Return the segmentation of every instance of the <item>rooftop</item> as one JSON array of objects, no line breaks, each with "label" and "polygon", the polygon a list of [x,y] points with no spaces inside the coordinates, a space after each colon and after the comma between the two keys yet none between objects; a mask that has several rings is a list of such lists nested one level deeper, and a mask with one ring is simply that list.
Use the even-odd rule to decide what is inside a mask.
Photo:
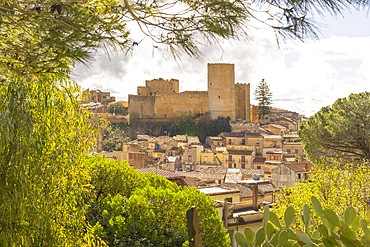
[{"label": "rooftop", "polygon": [[185,177],[180,174],[173,172],[160,169],[152,168],[142,168],[140,169],[135,169],[139,172],[146,173],[151,173],[159,175],[164,177],[168,179],[181,178]]},{"label": "rooftop", "polygon": [[243,132],[223,132],[219,135],[225,137],[237,137],[241,138],[245,137],[245,133]]},{"label": "rooftop", "polygon": [[225,151],[229,154],[236,155],[250,155],[254,152],[251,150],[238,150],[232,149],[228,149]]},{"label": "rooftop", "polygon": [[285,164],[283,165],[289,168],[295,172],[306,172],[310,170],[311,170],[311,169],[313,165],[311,163],[307,162],[303,163],[289,164]]},{"label": "rooftop", "polygon": [[218,195],[229,194],[240,193],[240,191],[236,189],[232,189],[217,187],[208,187],[204,188],[198,188],[199,191],[205,194],[210,195]]}]

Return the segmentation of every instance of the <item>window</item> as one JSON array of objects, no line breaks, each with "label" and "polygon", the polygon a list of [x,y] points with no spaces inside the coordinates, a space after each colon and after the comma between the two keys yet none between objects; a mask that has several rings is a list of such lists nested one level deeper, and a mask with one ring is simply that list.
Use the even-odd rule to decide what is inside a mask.
[{"label": "window", "polygon": [[301,173],[298,173],[297,176],[298,176],[298,180],[301,180]]},{"label": "window", "polygon": [[257,169],[261,169],[261,166],[257,166]]},{"label": "window", "polygon": [[230,164],[229,163],[228,168],[232,168],[232,164]]},{"label": "window", "polygon": [[232,145],[232,140],[230,138],[228,141],[229,146],[231,143]]},{"label": "window", "polygon": [[244,169],[245,169],[245,164],[241,164],[241,168]]},{"label": "window", "polygon": [[232,155],[229,155],[228,157],[228,161],[231,162],[232,162]]},{"label": "window", "polygon": [[234,168],[236,168],[236,164],[234,162]]},{"label": "window", "polygon": [[242,145],[245,145],[245,139],[242,139],[241,142]]},{"label": "window", "polygon": [[241,156],[241,162],[245,162],[245,156]]}]

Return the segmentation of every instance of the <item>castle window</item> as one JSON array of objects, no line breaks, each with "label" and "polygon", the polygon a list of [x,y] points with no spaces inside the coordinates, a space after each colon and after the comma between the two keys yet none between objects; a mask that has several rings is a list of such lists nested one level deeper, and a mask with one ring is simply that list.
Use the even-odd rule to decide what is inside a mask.
[{"label": "castle window", "polygon": [[218,96],[219,99],[222,97]]}]

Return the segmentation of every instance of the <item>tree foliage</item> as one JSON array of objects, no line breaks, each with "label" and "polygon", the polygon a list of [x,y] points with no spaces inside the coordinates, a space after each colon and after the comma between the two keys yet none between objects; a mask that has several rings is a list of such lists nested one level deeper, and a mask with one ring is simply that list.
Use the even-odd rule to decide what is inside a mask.
[{"label": "tree foliage", "polygon": [[268,83],[263,79],[262,79],[255,90],[254,94],[255,96],[255,100],[259,101],[258,102],[259,111],[259,115],[263,118],[270,112],[270,106],[272,103],[272,91],[271,91]]},{"label": "tree foliage", "polygon": [[[198,44],[210,41],[216,41],[220,38],[236,38],[245,33],[251,2],[222,0],[218,1],[147,1],[131,2],[127,0],[73,1],[47,0],[40,1],[2,0],[0,4],[0,116],[0,241],[3,246],[71,246],[82,245],[91,246],[104,244],[89,234],[89,229],[85,224],[85,206],[82,199],[87,189],[88,173],[82,168],[84,163],[83,153],[89,151],[95,140],[97,127],[89,114],[77,106],[76,97],[79,90],[70,79],[71,70],[76,62],[86,63],[91,59],[93,52],[102,47],[120,50],[127,52],[140,43],[141,37],[149,37],[156,43],[165,45],[177,55],[180,50],[191,55],[199,55]],[[275,19],[274,27],[278,31],[294,35],[300,38],[312,33],[309,24],[303,16],[315,6],[330,10],[335,13],[352,2],[338,1],[307,2],[299,1],[280,3],[273,3],[277,12],[272,15]],[[141,30],[142,36],[137,40],[132,36],[133,30]],[[367,5],[367,2],[353,2],[357,5]]]},{"label": "tree foliage", "polygon": [[103,130],[103,150],[108,151],[118,150],[122,150],[123,144],[128,142],[130,140],[127,133],[126,134],[127,127],[119,124],[109,123]]},{"label": "tree foliage", "polygon": [[356,94],[351,94],[346,98],[341,98],[335,101],[332,106],[324,107],[314,115],[309,118],[307,122],[302,123],[298,133],[302,140],[306,154],[311,161],[320,163],[323,159],[338,158],[346,162],[350,162],[354,161],[359,162],[370,159],[370,92],[363,92]]},{"label": "tree foliage", "polygon": [[[7,77],[0,85],[0,113],[1,117],[0,130],[0,241],[3,246],[55,246],[75,244],[83,240],[85,226],[84,221],[85,207],[82,201],[82,197],[85,192],[84,185],[88,180],[86,172],[80,168],[82,163],[81,157],[83,153],[89,150],[93,143],[93,135],[97,132],[93,128],[90,114],[79,109],[74,98],[67,95],[76,93],[75,85],[63,78],[51,74],[18,76],[9,71]],[[56,85],[48,83],[51,81],[58,82]]]},{"label": "tree foliage", "polygon": [[87,200],[89,207],[87,218],[95,234],[103,239],[111,246],[181,246],[187,239],[186,212],[191,206],[195,205],[199,214],[202,240],[205,246],[229,246],[229,238],[211,198],[193,188],[182,188],[162,177],[152,174],[142,174],[125,164],[98,156],[88,157],[87,163],[90,168],[92,190]]},{"label": "tree foliage", "polygon": [[[200,55],[199,45],[206,42],[211,43],[216,42],[221,39],[240,38],[248,34],[254,20],[270,27],[283,37],[295,37],[302,40],[308,37],[317,37],[316,25],[308,18],[309,14],[313,11],[319,12],[324,11],[334,14],[339,14],[344,9],[350,6],[359,7],[369,6],[367,1],[346,1],[342,0],[330,1],[324,0],[318,1],[251,1],[212,0],[198,1],[189,0],[147,1],[131,2],[127,0],[75,1],[63,1],[45,0],[41,1],[1,0],[1,27],[2,44],[0,48],[0,63],[8,67],[12,66],[17,69],[37,72],[60,71],[60,65],[64,64],[63,68],[69,67],[70,60],[85,62],[93,50],[105,44],[112,45],[127,52],[137,45],[146,37],[152,40],[155,45],[165,44],[175,55],[181,52],[192,55]],[[12,42],[14,34],[19,42]],[[139,36],[134,30],[140,30]]]},{"label": "tree foliage", "polygon": [[116,103],[112,103],[108,105],[108,107],[107,111],[112,114],[117,115],[127,115],[128,113],[128,109],[123,106],[124,105],[118,102],[114,102]]}]

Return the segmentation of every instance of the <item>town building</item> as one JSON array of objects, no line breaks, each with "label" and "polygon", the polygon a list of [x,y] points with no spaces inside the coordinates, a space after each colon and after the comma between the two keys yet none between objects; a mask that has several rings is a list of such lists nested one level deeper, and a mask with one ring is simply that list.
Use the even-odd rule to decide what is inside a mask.
[{"label": "town building", "polygon": [[272,182],[276,185],[280,187],[290,187],[294,186],[297,182],[305,181],[309,179],[309,172],[311,169],[313,165],[309,162],[305,162],[301,163],[290,163],[292,164],[286,163],[282,164],[276,167],[271,170],[271,176]]},{"label": "town building", "polygon": [[81,103],[83,104],[88,103],[100,103],[103,105],[107,106],[109,103],[114,102],[116,101],[115,97],[110,95],[110,92],[106,92],[99,90],[91,90],[87,89],[85,90],[84,90],[82,95],[82,99]]}]

